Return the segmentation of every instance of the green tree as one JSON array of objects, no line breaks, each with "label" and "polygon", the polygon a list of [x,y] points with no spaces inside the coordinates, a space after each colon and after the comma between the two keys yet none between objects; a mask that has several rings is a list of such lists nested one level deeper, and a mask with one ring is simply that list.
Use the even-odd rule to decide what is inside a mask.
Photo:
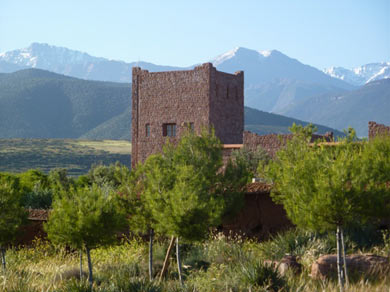
[{"label": "green tree", "polygon": [[271,159],[270,155],[259,145],[254,151],[244,146],[240,149],[232,152],[232,160],[236,162],[236,164],[242,164],[243,167],[247,168],[248,173],[249,171],[250,178],[260,177],[262,173],[258,171],[259,164],[265,167]]},{"label": "green tree", "polygon": [[22,205],[27,208],[40,209],[49,209],[51,206],[53,194],[50,184],[49,180],[48,175],[39,170],[31,169],[27,171],[17,175],[20,179],[20,187],[22,194]]},{"label": "green tree", "polygon": [[117,188],[126,183],[129,178],[130,174],[130,170],[126,166],[122,165],[118,162],[108,166],[101,164],[93,165],[87,174],[87,175],[83,176],[82,182],[87,181],[89,185],[95,184],[99,186],[109,186],[115,188]]},{"label": "green tree", "polygon": [[328,146],[320,143],[314,145],[309,143],[313,128],[294,127],[295,137],[288,142],[286,147],[277,153],[277,157],[270,165],[267,173],[274,185],[272,196],[279,203],[283,204],[289,218],[299,227],[322,232],[323,231],[337,230],[337,251],[339,284],[342,292],[346,275],[345,254],[342,258],[343,234],[343,229],[347,228],[351,223],[362,222],[379,214],[378,207],[383,209],[389,195],[389,189],[385,186],[390,180],[390,143],[381,141],[367,143],[356,143],[349,137],[336,146]]},{"label": "green tree", "polygon": [[7,246],[14,240],[17,234],[20,227],[23,223],[27,216],[25,209],[21,206],[20,202],[21,196],[19,184],[19,179],[13,175],[5,174],[0,174],[0,245],[2,260],[3,269],[6,270],[6,261],[5,254]]},{"label": "green tree", "polygon": [[63,168],[55,168],[49,172],[48,178],[50,185],[50,187],[54,193],[55,194],[59,193],[63,191],[69,191],[73,186],[74,188],[74,180],[70,177],[68,175],[67,169]]},{"label": "green tree", "polygon": [[146,183],[144,174],[145,172],[145,168],[150,165],[143,165],[141,164],[126,177],[126,181],[121,183],[119,190],[119,196],[121,200],[121,204],[127,214],[129,227],[132,232],[136,232],[144,234],[148,232],[149,234],[149,278],[151,282],[153,279],[153,250],[154,228],[155,222],[151,214],[150,210],[146,207],[145,196],[142,195],[146,187],[145,183]]},{"label": "green tree", "polygon": [[93,282],[92,263],[90,254],[90,250],[100,246],[112,243],[116,238],[117,233],[124,226],[125,218],[119,207],[117,195],[106,189],[102,189],[94,185],[90,188],[72,190],[69,192],[63,192],[53,201],[53,209],[45,226],[49,239],[55,243],[69,246],[81,251],[85,248],[88,260],[89,276],[89,281],[92,288]]},{"label": "green tree", "polygon": [[[147,207],[150,211],[155,221],[155,227],[161,232],[176,237],[176,250],[179,278],[182,284],[179,242],[179,238],[189,242],[202,240],[208,235],[210,227],[220,225],[222,217],[227,209],[234,210],[228,203],[233,202],[238,202],[238,198],[242,200],[242,193],[237,191],[232,194],[229,187],[236,184],[223,185],[227,180],[222,169],[222,150],[221,143],[212,131],[203,130],[199,137],[190,131],[180,139],[176,147],[171,144],[165,146],[162,155],[154,155],[149,157],[145,163],[144,173],[146,182],[143,194]],[[228,167],[230,178],[234,176],[235,165],[230,163]],[[225,200],[231,195],[234,199]],[[248,179],[241,181],[246,183]]]}]

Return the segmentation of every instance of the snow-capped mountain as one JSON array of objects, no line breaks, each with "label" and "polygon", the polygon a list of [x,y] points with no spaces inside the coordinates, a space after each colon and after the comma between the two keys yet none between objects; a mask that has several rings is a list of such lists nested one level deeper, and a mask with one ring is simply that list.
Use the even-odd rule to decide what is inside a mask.
[{"label": "snow-capped mountain", "polygon": [[336,78],[334,78],[311,66],[303,64],[297,60],[289,57],[276,50],[266,51],[259,51],[238,47],[215,58],[211,61],[217,69],[226,72],[233,73],[239,70],[243,70],[245,75],[245,105],[265,111],[283,114],[291,104],[295,104],[300,99],[314,95],[338,91],[341,89],[353,89],[352,85]]},{"label": "snow-capped mountain", "polygon": [[163,71],[177,69],[182,69],[174,67],[154,65],[154,64],[143,62],[136,62],[128,63],[121,61],[111,60],[104,58],[92,56],[86,53],[61,47],[53,46],[47,44],[37,43],[33,43],[27,48],[10,51],[0,54],[0,72],[8,73],[13,72],[19,69],[28,68],[34,68],[47,70],[53,72],[78,78],[103,81],[124,82],[131,82],[131,67],[138,66],[151,71]]},{"label": "snow-capped mountain", "polygon": [[240,47],[238,47],[217,57],[211,61],[219,70],[232,73],[239,70],[245,70],[245,82],[247,87],[255,87],[261,83],[278,80],[297,80],[337,86],[343,88],[348,86],[346,83],[326,75],[319,70],[311,66],[303,64],[297,60],[289,57],[277,50],[263,51],[258,51]]},{"label": "snow-capped mountain", "polygon": [[366,84],[372,81],[390,78],[390,62],[383,62],[379,63],[372,63],[360,66],[353,69],[352,70],[341,67],[331,67],[324,70],[324,72],[332,77],[340,79],[345,81],[351,84],[359,86]]},{"label": "snow-capped mountain", "polygon": [[93,62],[100,62],[106,60],[102,58],[93,57],[86,53],[72,50],[62,47],[51,46],[47,44],[37,43],[33,43],[27,48],[25,48],[2,53],[0,55],[1,60],[21,66],[45,69],[52,69],[62,65],[73,64],[83,64]]}]

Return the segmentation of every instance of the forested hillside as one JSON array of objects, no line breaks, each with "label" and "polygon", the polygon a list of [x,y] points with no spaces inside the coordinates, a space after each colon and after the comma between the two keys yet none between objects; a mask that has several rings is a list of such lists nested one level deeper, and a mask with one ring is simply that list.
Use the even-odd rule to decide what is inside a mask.
[{"label": "forested hillside", "polygon": [[129,106],[131,97],[131,84],[90,81],[73,78],[37,69],[27,69],[13,73],[0,75],[0,138],[77,138],[103,123],[120,114]]}]

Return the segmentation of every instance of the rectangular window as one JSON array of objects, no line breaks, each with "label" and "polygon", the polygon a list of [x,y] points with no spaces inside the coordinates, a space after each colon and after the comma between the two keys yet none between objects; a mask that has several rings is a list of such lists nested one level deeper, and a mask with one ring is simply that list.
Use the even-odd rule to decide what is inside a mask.
[{"label": "rectangular window", "polygon": [[151,136],[150,135],[150,124],[146,124],[145,127],[146,138],[147,137]]},{"label": "rectangular window", "polygon": [[176,124],[172,123],[168,124],[163,124],[163,136],[174,137],[176,136]]}]

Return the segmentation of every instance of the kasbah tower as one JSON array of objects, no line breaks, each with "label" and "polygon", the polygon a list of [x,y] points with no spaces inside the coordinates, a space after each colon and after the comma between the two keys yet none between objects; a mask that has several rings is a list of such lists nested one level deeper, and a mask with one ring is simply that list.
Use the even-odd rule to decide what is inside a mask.
[{"label": "kasbah tower", "polygon": [[162,72],[149,72],[138,67],[134,67],[132,71],[132,167],[145,160],[149,155],[160,152],[168,139],[174,142],[180,139],[181,135],[190,128],[199,133],[203,127],[214,127],[216,135],[224,145],[243,144],[244,118],[244,71],[239,71],[234,74],[230,74],[218,71],[211,63],[205,63],[191,70]]}]

